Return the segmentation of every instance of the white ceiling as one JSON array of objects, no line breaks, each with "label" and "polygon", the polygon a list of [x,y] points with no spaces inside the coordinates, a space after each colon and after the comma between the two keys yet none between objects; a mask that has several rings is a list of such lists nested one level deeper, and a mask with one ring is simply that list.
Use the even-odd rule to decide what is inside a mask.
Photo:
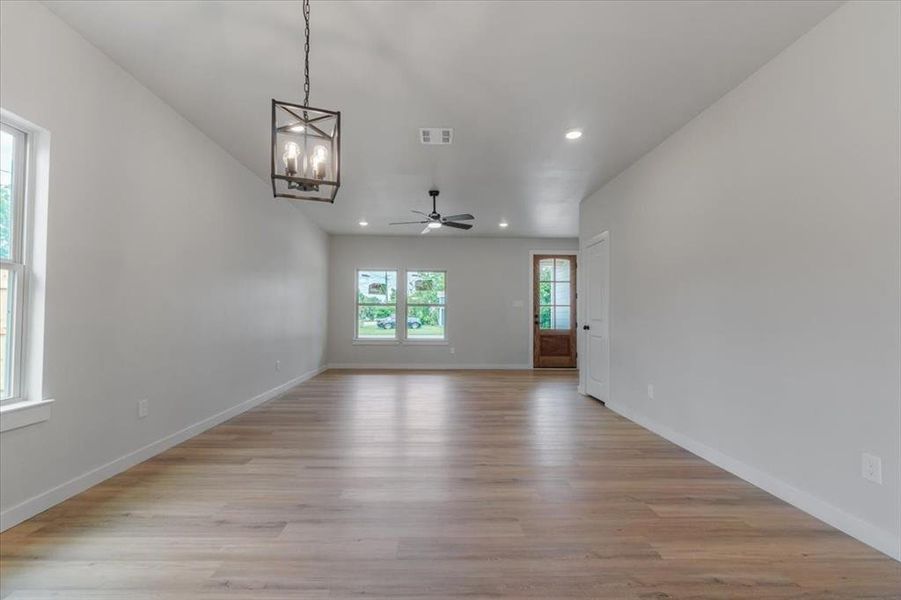
[{"label": "white ceiling", "polygon": [[[312,0],[311,105],[342,110],[342,184],[335,205],[304,203],[300,208],[328,232],[418,234],[419,226],[387,227],[389,220],[408,220],[409,209],[427,209],[429,187],[441,188],[440,213],[475,213],[477,226],[470,232],[442,231],[443,235],[576,236],[579,201],[641,156],[825,17],[841,3],[832,1],[722,2],[329,2]],[[303,28],[300,2],[154,1],[45,2],[50,8],[268,183],[270,98],[301,101]],[[454,126],[453,146],[421,146],[418,127]],[[566,141],[562,134],[573,126],[585,130],[577,142]],[[497,227],[501,219],[510,222],[506,231]],[[356,223],[369,220],[365,231]]]}]

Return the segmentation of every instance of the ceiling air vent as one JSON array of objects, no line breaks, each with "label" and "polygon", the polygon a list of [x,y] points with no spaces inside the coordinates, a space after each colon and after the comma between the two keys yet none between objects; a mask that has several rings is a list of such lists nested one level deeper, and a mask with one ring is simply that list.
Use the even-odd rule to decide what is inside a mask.
[{"label": "ceiling air vent", "polygon": [[419,130],[420,134],[420,140],[422,144],[437,145],[447,145],[453,143],[453,128],[422,128]]}]

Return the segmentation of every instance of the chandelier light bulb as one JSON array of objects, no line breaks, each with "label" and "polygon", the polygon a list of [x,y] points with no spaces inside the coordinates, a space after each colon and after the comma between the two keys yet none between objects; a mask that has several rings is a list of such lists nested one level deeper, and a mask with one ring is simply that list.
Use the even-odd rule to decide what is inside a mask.
[{"label": "chandelier light bulb", "polygon": [[294,142],[289,142],[285,144],[285,151],[283,155],[283,160],[285,164],[285,174],[288,176],[296,176],[298,172],[298,160],[301,155],[300,146]]},{"label": "chandelier light bulb", "polygon": [[328,163],[328,151],[324,145],[316,145],[313,150],[311,159],[312,167],[312,174],[314,179],[323,180],[326,178],[326,167]]}]

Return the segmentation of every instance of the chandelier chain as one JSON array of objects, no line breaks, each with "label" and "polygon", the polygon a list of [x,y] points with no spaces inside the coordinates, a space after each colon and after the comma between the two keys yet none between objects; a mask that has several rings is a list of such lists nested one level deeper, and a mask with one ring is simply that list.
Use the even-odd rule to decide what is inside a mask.
[{"label": "chandelier chain", "polygon": [[309,0],[303,0],[303,12],[305,24],[304,68],[304,106],[309,106],[310,85],[309,68],[310,36],[310,7]]}]

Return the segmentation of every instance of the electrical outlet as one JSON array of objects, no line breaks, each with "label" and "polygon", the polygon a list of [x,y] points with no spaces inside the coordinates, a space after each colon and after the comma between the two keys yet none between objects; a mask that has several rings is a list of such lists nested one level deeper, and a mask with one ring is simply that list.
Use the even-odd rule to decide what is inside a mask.
[{"label": "electrical outlet", "polygon": [[449,350],[450,354],[455,354],[455,349],[454,347],[450,347]]},{"label": "electrical outlet", "polygon": [[866,453],[862,453],[862,475],[864,479],[868,480],[881,485],[882,483],[882,466],[880,457]]},{"label": "electrical outlet", "polygon": [[280,371],[280,360],[276,360],[275,363],[275,371],[278,372]]},{"label": "electrical outlet", "polygon": [[142,419],[148,416],[149,412],[148,399],[141,399],[137,401],[138,418]]},{"label": "electrical outlet", "polygon": [[649,399],[653,400],[655,397],[655,389],[653,384],[648,384],[647,389],[647,394]]}]

